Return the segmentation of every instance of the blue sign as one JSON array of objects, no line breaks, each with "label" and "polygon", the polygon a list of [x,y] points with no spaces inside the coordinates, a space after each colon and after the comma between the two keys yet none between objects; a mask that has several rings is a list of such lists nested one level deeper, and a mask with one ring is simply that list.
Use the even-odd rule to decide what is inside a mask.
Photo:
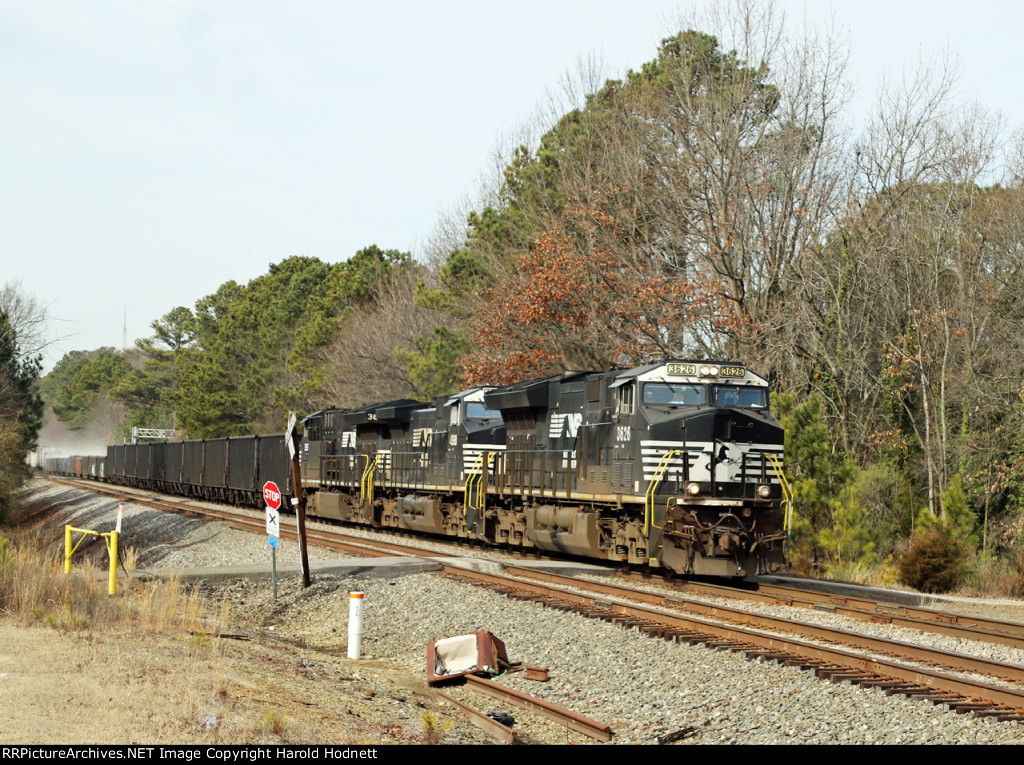
[{"label": "blue sign", "polygon": [[278,538],[273,536],[269,536],[268,539],[270,547],[274,548],[278,548]]}]

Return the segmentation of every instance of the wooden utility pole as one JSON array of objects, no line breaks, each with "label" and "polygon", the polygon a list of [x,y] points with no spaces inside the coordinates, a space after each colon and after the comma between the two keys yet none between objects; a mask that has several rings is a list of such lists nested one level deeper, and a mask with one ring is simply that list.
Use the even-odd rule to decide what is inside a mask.
[{"label": "wooden utility pole", "polygon": [[305,523],[305,500],[301,482],[301,475],[299,459],[299,447],[300,437],[296,430],[296,415],[290,411],[285,440],[291,457],[293,485],[293,497],[292,502],[297,521],[297,531],[300,553],[300,564],[304,589],[308,588],[311,582],[309,570]]}]

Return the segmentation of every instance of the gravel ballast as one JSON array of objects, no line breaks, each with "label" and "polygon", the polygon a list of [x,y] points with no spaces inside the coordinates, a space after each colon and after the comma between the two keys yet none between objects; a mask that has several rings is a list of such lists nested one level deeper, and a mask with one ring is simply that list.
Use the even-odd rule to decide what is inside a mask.
[{"label": "gravel ballast", "polygon": [[[522,673],[510,673],[497,681],[610,725],[617,744],[647,744],[675,731],[689,730],[679,744],[863,743],[980,744],[1024,742],[1024,726],[956,714],[928,702],[820,680],[808,671],[745,659],[739,655],[650,638],[637,631],[524,602],[436,574],[415,574],[392,579],[320,577],[305,591],[294,576],[278,582],[278,600],[273,601],[269,580],[240,580],[208,588],[212,598],[229,602],[233,619],[256,635],[345,656],[350,591],[364,591],[363,665],[353,661],[351,666],[386,666],[421,682],[425,680],[427,641],[487,629],[505,642],[510,660],[550,669],[549,683],[529,682]],[[270,563],[266,538],[231,529],[223,524],[204,522],[125,503],[122,540],[138,549],[140,569]],[[34,481],[26,495],[30,503],[60,501],[66,508],[61,522],[89,528],[112,526],[117,502]],[[586,738],[529,713],[508,707],[457,685],[444,690],[479,708],[510,712],[522,739],[542,743],[589,742]],[[815,622],[955,650],[955,642],[943,637],[850,621],[834,615],[814,613]],[[972,644],[968,652],[1018,664],[1024,663],[1020,652],[988,644]],[[762,607],[758,609],[804,621],[812,617],[807,610]],[[285,543],[278,552],[278,563],[298,558],[295,543]],[[454,734],[453,743],[469,743],[486,739],[469,732]],[[310,547],[311,560],[337,558],[338,553]]]}]

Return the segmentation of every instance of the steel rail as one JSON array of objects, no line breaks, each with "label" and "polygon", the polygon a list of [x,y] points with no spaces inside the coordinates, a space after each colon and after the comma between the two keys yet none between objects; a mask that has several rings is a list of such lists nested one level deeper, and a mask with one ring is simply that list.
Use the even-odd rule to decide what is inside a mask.
[{"label": "steel rail", "polygon": [[815,610],[822,610],[859,620],[1006,646],[1024,650],[1024,623],[945,611],[921,606],[913,606],[853,596],[817,592],[792,586],[756,583],[756,589],[750,590],[722,585],[674,580],[665,584],[684,592],[704,596],[790,606]]},{"label": "steel rail", "polygon": [[1024,684],[1024,666],[975,657],[969,655],[797,621],[719,605],[606,583],[579,580],[554,573],[533,571],[514,566],[506,566],[504,570],[514,575],[551,583],[557,586],[584,589],[610,596],[721,619],[755,628],[786,632],[807,638],[843,644],[856,648],[963,671],[993,676],[1011,682]]},{"label": "steel rail", "polygon": [[515,742],[517,733],[507,726],[490,717],[484,712],[442,691],[436,691],[436,696],[453,705],[465,713],[472,724],[481,729],[504,744],[511,744]]},{"label": "steel rail", "polygon": [[[522,578],[472,571],[442,563],[447,574],[503,589],[520,598],[524,589],[530,590],[530,598],[542,599],[555,597],[590,615],[635,624],[649,634],[688,639],[715,645],[715,641],[727,641],[723,646],[775,659],[803,657],[817,663],[817,668],[827,675],[875,685],[881,684],[903,693],[926,692],[937,701],[954,704],[961,708],[977,708],[963,699],[983,699],[985,704],[1010,708],[992,712],[1000,715],[1013,710],[1022,712],[1020,719],[1024,719],[1024,692],[896,663],[892,661],[856,654],[829,646],[816,645],[778,635],[767,635],[742,627],[719,624],[701,619],[619,601],[610,603],[591,594],[582,594],[558,585],[542,585]],[[617,589],[630,598],[644,597],[660,599],[665,608],[707,609],[715,615],[729,611],[741,614],[746,623],[756,615],[734,609],[621,588],[614,585],[586,583],[551,574],[543,574],[544,579],[561,579],[574,588],[588,587],[606,597]],[[953,656],[975,662],[973,658],[872,637],[880,646],[912,648],[918,655],[910,660],[921,661],[927,652],[935,658]],[[825,629],[778,618],[757,616],[786,627],[772,627],[792,631],[795,627],[811,633]],[[206,515],[207,510],[183,505],[183,511]],[[841,634],[857,635],[831,630],[832,639]],[[360,554],[367,554],[364,543],[360,543]],[[1002,663],[985,663],[991,670]],[[245,520],[249,526],[260,526],[255,521]],[[891,678],[879,681],[867,675]],[[159,505],[153,501],[138,499],[146,504]],[[407,554],[428,555],[425,550]],[[217,511],[209,511],[209,515],[225,515]],[[528,574],[535,579],[540,575],[532,571]],[[236,516],[228,522],[238,522]]]},{"label": "steel rail", "polygon": [[696,616],[674,613],[650,606],[600,599],[604,595],[582,593],[565,587],[519,578],[468,570],[445,565],[446,574],[513,591],[519,590],[528,598],[556,597],[591,614],[618,617],[628,623],[633,620],[653,635],[668,629],[668,637],[674,637],[673,630],[697,635],[699,642],[727,641],[739,649],[753,648],[769,656],[778,655],[810,659],[821,664],[893,679],[913,687],[969,699],[978,699],[1013,710],[1024,710],[1024,691],[1002,687],[925,668],[909,666],[890,660],[852,652],[836,647],[810,643],[799,639],[773,634],[767,634],[745,627],[712,622]]},{"label": "steel rail", "polygon": [[600,741],[610,741],[612,737],[611,727],[544,700],[515,690],[486,679],[472,675],[466,675],[467,687],[519,707],[546,717],[577,732]]},{"label": "steel rail", "polygon": [[[550,583],[563,594],[566,587],[586,589],[606,596],[635,600],[649,604],[726,620],[758,629],[781,631],[811,639],[844,644],[859,649],[950,668],[997,677],[1011,682],[1024,683],[1024,667],[883,638],[879,638],[708,603],[610,584],[579,580],[556,574],[523,569],[514,565],[505,565],[509,574]],[[452,557],[445,554],[383,541],[356,539],[338,533],[314,530],[308,533],[309,540],[357,555],[376,557],[395,554],[428,557]],[[191,514],[221,519],[237,527],[261,534],[266,527],[251,516],[164,500],[155,500],[136,494],[137,490],[119,491],[87,483],[90,489],[160,508],[170,507]],[[296,539],[295,532],[282,530],[285,538]],[[718,588],[698,583],[693,589]],[[63,484],[78,486],[77,482],[58,479]],[[453,574],[462,571],[449,566],[445,569]],[[775,601],[773,596],[760,595],[760,599]],[[964,638],[961,631],[951,633]]]},{"label": "steel rail", "polygon": [[605,583],[585,581],[547,572],[540,572],[507,565],[504,570],[514,575],[551,583],[557,586],[584,589],[610,596],[721,619],[755,628],[786,632],[807,638],[845,644],[852,647],[962,671],[988,675],[1011,682],[1024,684],[1024,666],[1017,665],[919,645],[806,623],[725,606]]},{"label": "steel rail", "polygon": [[926,607],[874,601],[870,599],[847,595],[820,593],[789,586],[758,583],[758,591],[780,599],[788,598],[809,602],[813,608],[821,605],[833,607],[839,612],[858,611],[870,613],[873,620],[882,623],[896,623],[903,621],[917,625],[923,622],[932,624],[931,631],[960,636],[958,632],[943,632],[943,627],[974,632],[989,636],[974,638],[1024,648],[1024,623],[945,611]]}]

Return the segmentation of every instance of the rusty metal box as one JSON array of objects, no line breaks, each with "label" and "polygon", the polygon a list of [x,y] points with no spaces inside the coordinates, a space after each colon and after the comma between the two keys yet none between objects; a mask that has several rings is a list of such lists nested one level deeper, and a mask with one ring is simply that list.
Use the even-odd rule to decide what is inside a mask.
[{"label": "rusty metal box", "polygon": [[470,674],[482,674],[489,675],[498,674],[509,665],[504,643],[490,632],[484,631],[477,631],[464,635],[430,641],[428,645],[427,673],[429,682],[439,682]]}]

